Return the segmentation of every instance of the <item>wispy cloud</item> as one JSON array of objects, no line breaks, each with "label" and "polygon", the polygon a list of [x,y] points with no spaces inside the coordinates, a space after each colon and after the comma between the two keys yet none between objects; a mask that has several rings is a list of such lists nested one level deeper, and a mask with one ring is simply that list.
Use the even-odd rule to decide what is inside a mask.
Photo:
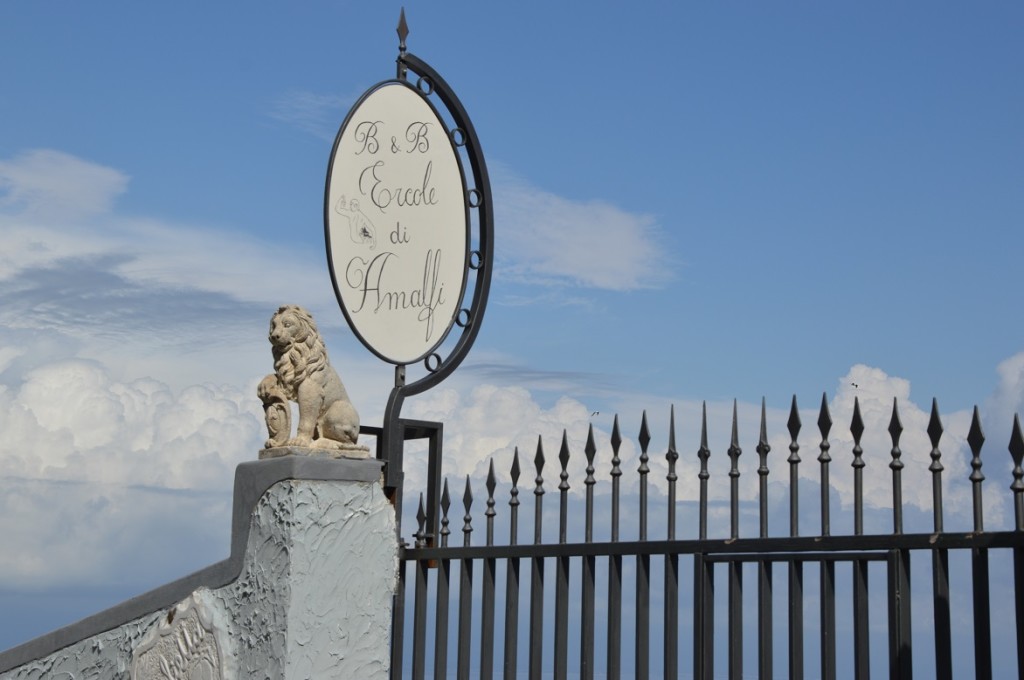
[{"label": "wispy cloud", "polygon": [[506,293],[501,295],[494,300],[495,304],[510,307],[525,307],[538,304],[542,304],[554,307],[578,307],[593,310],[599,308],[599,304],[594,298],[583,295],[574,295],[568,294],[563,290],[539,289],[533,288],[531,294],[513,293]]},{"label": "wispy cloud", "polygon": [[62,217],[72,216],[80,218],[106,212],[110,209],[114,201],[126,188],[130,178],[119,171],[92,163],[58,151],[45,149],[27,151],[12,159],[0,159],[0,210],[16,210],[22,214],[35,216]]},{"label": "wispy cloud", "polygon": [[333,140],[349,106],[353,103],[355,98],[321,94],[305,90],[292,90],[277,98],[269,114],[271,118],[290,125],[324,140]]},{"label": "wispy cloud", "polygon": [[[195,380],[233,380],[246,359],[265,353],[265,328],[271,312],[282,303],[301,303],[315,312],[335,309],[322,257],[311,267],[308,253],[265,244],[247,235],[124,214],[116,208],[116,197],[126,189],[128,179],[123,173],[60,152],[43,150],[0,160],[0,344],[18,350],[18,356],[5,359],[9,369],[21,374],[48,359],[82,356],[149,373],[174,365],[168,378],[181,388]],[[191,361],[191,370],[179,370]]]},{"label": "wispy cloud", "polygon": [[614,379],[610,376],[594,372],[583,372],[539,370],[517,363],[477,361],[468,361],[462,368],[462,372],[477,381],[502,385],[513,385],[532,390],[563,394],[578,395],[613,394],[616,386]]},{"label": "wispy cloud", "polygon": [[669,258],[659,243],[659,226],[653,216],[628,212],[608,202],[596,200],[582,201],[567,199],[534,186],[498,165],[494,172],[497,238],[502,244],[497,273],[521,283],[540,285],[565,285],[606,290],[624,291],[662,286],[672,278]]}]

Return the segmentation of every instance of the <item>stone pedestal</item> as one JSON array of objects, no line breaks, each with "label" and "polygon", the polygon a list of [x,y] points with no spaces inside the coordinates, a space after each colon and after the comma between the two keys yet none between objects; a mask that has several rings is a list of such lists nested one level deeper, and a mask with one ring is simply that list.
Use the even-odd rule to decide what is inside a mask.
[{"label": "stone pedestal", "polygon": [[397,579],[398,557],[394,510],[382,492],[379,461],[306,459],[288,457],[240,465],[236,474],[232,554],[229,559],[77,623],[0,654],[0,680],[52,677],[183,680],[225,680],[237,678],[268,680],[386,679],[389,675],[391,610]]},{"label": "stone pedestal", "polygon": [[379,483],[290,480],[273,486],[260,500],[253,515],[248,554],[252,554],[236,583],[211,593],[211,605],[227,613],[228,630],[234,642],[239,678],[264,677],[285,680],[369,678],[388,678],[390,651],[391,604],[396,585],[397,550],[393,509],[384,496]]}]

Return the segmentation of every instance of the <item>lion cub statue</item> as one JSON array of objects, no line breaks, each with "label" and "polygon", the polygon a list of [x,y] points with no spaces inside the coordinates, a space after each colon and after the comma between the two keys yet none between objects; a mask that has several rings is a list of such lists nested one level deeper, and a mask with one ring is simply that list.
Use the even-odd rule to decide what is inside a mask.
[{"label": "lion cub statue", "polygon": [[[264,406],[269,437],[260,453],[260,459],[295,454],[294,448],[312,449],[332,457],[368,457],[369,448],[356,444],[359,433],[359,418],[337,373],[329,362],[325,346],[311,314],[300,306],[285,305],[272,316],[268,338],[272,346],[275,373],[266,376],[259,384],[257,393]],[[298,422],[295,436],[291,437],[291,409],[289,401],[298,402]]]}]

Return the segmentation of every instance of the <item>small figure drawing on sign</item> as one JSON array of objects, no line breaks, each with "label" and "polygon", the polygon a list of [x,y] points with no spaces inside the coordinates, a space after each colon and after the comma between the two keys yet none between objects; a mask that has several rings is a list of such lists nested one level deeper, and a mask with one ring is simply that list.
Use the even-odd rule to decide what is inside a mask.
[{"label": "small figure drawing on sign", "polygon": [[350,236],[353,242],[361,244],[370,244],[370,250],[374,250],[376,246],[376,231],[374,225],[359,209],[358,200],[353,199],[347,202],[343,195],[335,205],[335,212],[348,220]]}]

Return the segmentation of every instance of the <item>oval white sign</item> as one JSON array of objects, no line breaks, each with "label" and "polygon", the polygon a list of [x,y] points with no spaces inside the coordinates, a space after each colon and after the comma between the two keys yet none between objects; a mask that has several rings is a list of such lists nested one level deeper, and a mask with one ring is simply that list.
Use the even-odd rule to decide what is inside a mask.
[{"label": "oval white sign", "polygon": [[429,102],[407,83],[391,80],[373,87],[353,108],[338,134],[329,166],[325,196],[325,227],[329,262],[336,295],[352,330],[371,351],[390,363],[409,364],[428,356],[443,341],[457,316],[466,281],[468,248],[468,211],[462,167],[446,128]]}]

